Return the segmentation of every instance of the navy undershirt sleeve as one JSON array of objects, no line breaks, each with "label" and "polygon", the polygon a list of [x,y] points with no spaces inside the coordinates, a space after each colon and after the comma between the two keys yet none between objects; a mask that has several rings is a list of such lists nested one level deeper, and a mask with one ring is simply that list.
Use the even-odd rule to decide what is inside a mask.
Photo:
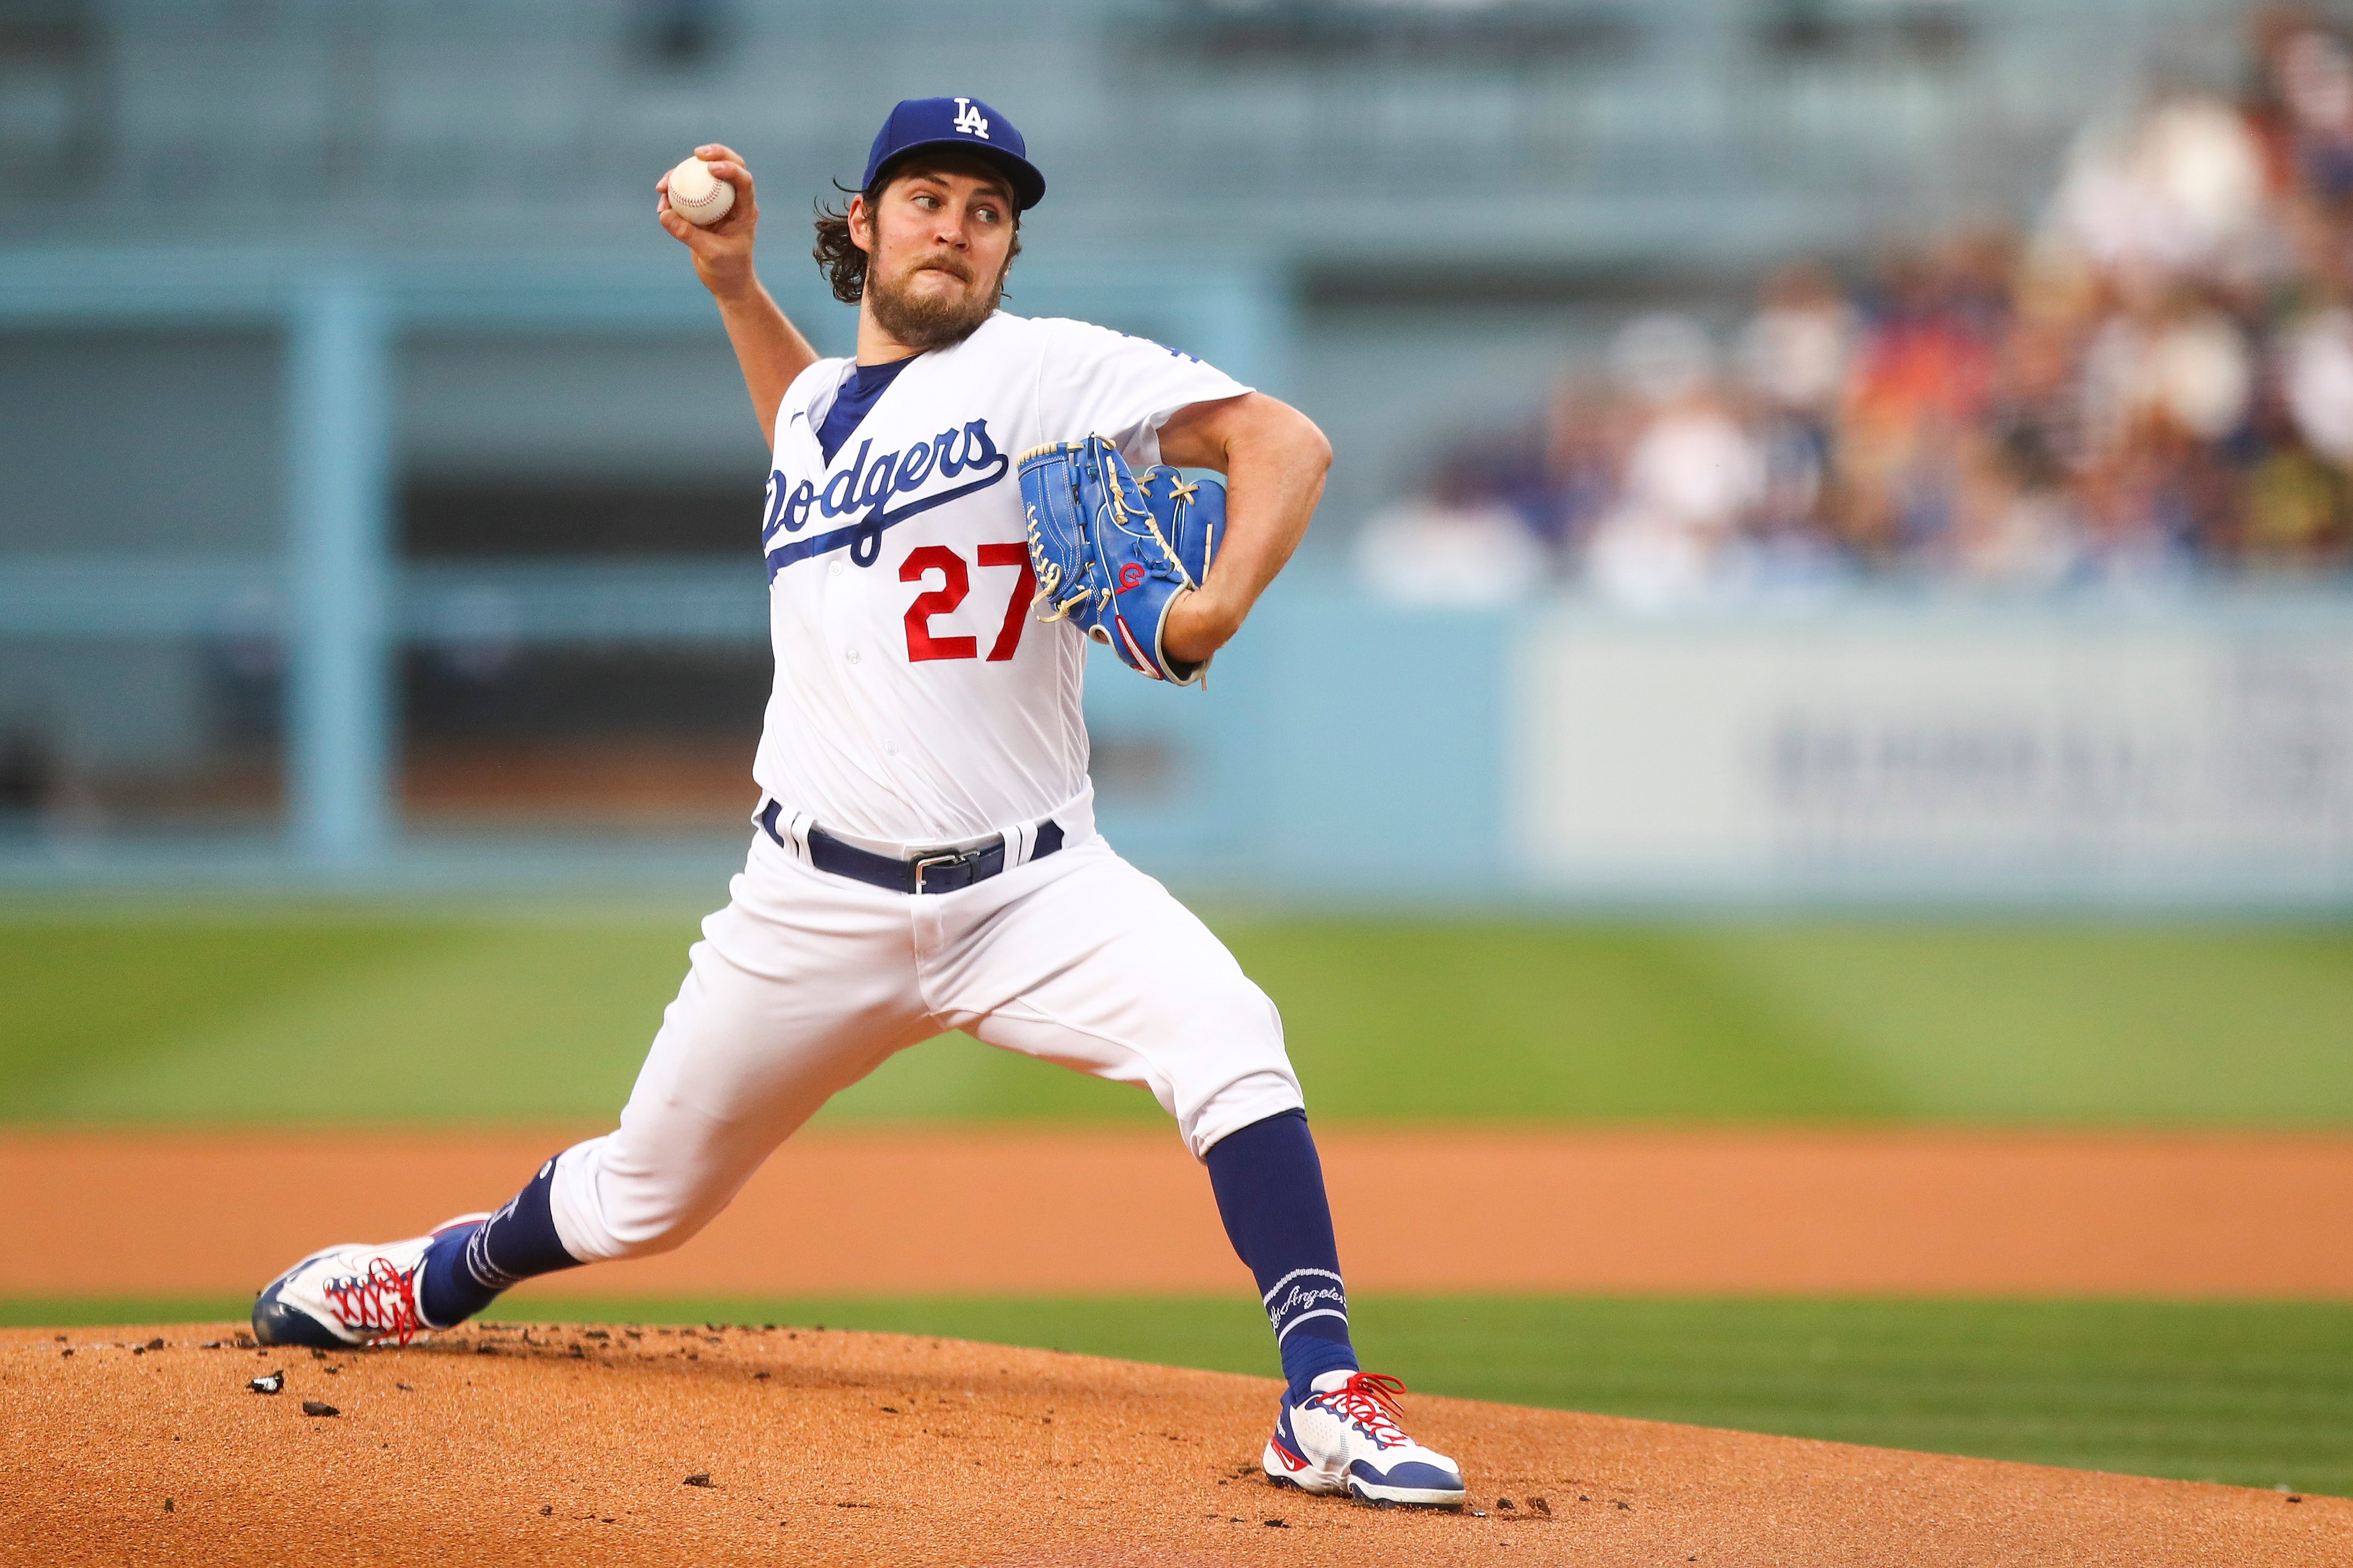
[{"label": "navy undershirt sleeve", "polygon": [[823,457],[828,465],[855,431],[862,419],[891,384],[920,354],[881,364],[854,366],[817,433]]}]

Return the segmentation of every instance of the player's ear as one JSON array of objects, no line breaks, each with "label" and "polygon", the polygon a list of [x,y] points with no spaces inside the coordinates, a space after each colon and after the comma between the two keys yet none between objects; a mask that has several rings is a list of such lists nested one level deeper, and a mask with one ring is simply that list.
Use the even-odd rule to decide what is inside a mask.
[{"label": "player's ear", "polygon": [[871,217],[865,193],[852,195],[846,216],[848,233],[853,245],[871,255],[874,249]]}]

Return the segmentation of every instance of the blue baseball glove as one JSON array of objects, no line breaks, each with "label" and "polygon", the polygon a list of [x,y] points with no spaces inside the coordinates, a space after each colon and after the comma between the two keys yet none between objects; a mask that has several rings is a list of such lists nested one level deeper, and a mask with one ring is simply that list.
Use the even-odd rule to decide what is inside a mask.
[{"label": "blue baseball glove", "polygon": [[1024,498],[1031,563],[1039,586],[1035,603],[1041,623],[1069,617],[1091,637],[1113,648],[1122,661],[1148,677],[1181,685],[1198,680],[1207,666],[1176,662],[1161,643],[1169,607],[1178,594],[1198,586],[1206,578],[1225,529],[1225,489],[1217,481],[1185,482],[1176,468],[1155,466],[1137,479],[1109,438],[1097,437],[1034,449],[1020,460],[1018,478]]}]

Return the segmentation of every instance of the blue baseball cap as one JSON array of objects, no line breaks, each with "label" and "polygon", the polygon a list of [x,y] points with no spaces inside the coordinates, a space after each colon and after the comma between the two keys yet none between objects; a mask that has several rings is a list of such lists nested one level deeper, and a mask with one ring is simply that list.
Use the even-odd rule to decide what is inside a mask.
[{"label": "blue baseball cap", "polygon": [[860,189],[872,190],[888,166],[910,153],[925,149],[950,148],[981,156],[1000,167],[1011,183],[1018,208],[1026,210],[1039,204],[1045,192],[1045,177],[1026,157],[1026,146],[1018,131],[999,113],[977,99],[960,97],[903,100],[893,108],[873,142]]}]

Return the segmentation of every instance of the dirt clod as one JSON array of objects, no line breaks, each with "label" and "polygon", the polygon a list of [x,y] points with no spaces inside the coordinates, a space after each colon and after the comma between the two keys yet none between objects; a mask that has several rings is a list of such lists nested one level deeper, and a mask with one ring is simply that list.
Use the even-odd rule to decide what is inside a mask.
[{"label": "dirt clod", "polygon": [[1502,1497],[1497,1500],[1496,1508],[1503,1510],[1509,1510],[1514,1508],[1514,1500],[1507,1497]]},{"label": "dirt clod", "polygon": [[1549,1516],[1551,1511],[1547,1500],[1544,1497],[1532,1495],[1526,1499],[1527,1507],[1535,1512],[1541,1515]]},{"label": "dirt clod", "polygon": [[174,1500],[167,1496],[163,1502],[163,1511],[169,1513],[175,1511]]},{"label": "dirt clod", "polygon": [[159,1351],[166,1348],[166,1342],[162,1337],[155,1337],[147,1342],[143,1348],[148,1351]]},{"label": "dirt clod", "polygon": [[301,1408],[306,1415],[320,1417],[332,1417],[341,1415],[340,1408],[323,1402],[307,1400],[302,1402]]},{"label": "dirt clod", "polygon": [[714,1484],[710,1474],[706,1472],[697,1472],[685,1477],[681,1484],[691,1487],[703,1488],[712,1488]]}]

